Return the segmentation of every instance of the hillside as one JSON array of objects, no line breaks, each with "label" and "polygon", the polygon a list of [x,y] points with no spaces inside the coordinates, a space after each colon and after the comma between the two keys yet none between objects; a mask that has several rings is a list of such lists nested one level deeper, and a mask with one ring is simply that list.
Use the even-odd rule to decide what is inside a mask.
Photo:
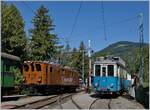
[{"label": "hillside", "polygon": [[[136,42],[122,41],[114,43],[103,49],[99,51],[94,53],[93,56],[94,59],[96,59],[96,57],[108,55],[112,55],[121,57],[126,63],[127,68],[128,68],[131,73],[137,73],[139,69],[139,48],[140,44]],[[144,61],[145,65],[144,63],[145,72],[145,76],[146,78],[149,72],[148,71],[148,66],[149,62],[148,64],[149,58],[148,60],[149,56],[149,47],[147,43],[145,43],[144,46]]]},{"label": "hillside", "polygon": [[[110,55],[119,56],[123,58],[125,60],[126,55],[134,57],[134,54],[136,54],[136,52],[139,47],[139,43],[126,41],[119,41],[121,42],[117,42],[110,45],[102,50],[99,51],[94,53],[93,57],[95,58],[96,57],[106,55]],[[145,44],[143,45],[147,47],[148,45],[149,44]]]}]

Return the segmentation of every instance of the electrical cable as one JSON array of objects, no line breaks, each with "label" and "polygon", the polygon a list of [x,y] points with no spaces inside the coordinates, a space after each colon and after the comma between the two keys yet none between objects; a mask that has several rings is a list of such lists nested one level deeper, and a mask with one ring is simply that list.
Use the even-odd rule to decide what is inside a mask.
[{"label": "electrical cable", "polygon": [[112,23],[112,24],[107,25],[108,27],[112,27],[112,26],[124,23],[134,20],[137,20],[135,19],[139,16],[135,16],[133,17],[127,18],[119,21],[117,22]]},{"label": "electrical cable", "polygon": [[104,30],[105,41],[107,41],[106,26],[106,24],[104,12],[104,8],[103,1],[101,2],[102,14],[102,18]]},{"label": "electrical cable", "polygon": [[79,16],[82,5],[82,1],[81,0],[80,5],[79,7],[76,15],[75,18],[71,31],[69,37],[71,37],[75,28],[76,23],[77,25],[78,16]]},{"label": "electrical cable", "polygon": [[[15,11],[12,10],[8,12],[4,17],[6,17],[10,15],[10,14],[14,15]],[[22,28],[24,28],[24,26],[20,26],[19,24],[18,30],[17,34],[18,33],[22,31]],[[16,25],[16,24],[15,23],[15,25]]]},{"label": "electrical cable", "polygon": [[[26,6],[35,14],[31,7],[29,5],[28,7],[28,3],[27,5],[23,0],[22,2],[24,5],[25,3],[25,7]],[[5,16],[9,16],[10,14],[14,14],[15,11],[12,10],[8,12]],[[24,27],[20,27],[18,28],[18,32],[16,33],[20,33],[19,32],[23,30],[21,29],[25,27],[23,26]]]},{"label": "electrical cable", "polygon": [[32,8],[24,1],[22,1],[23,4],[30,9],[33,13],[34,14],[36,14]]}]

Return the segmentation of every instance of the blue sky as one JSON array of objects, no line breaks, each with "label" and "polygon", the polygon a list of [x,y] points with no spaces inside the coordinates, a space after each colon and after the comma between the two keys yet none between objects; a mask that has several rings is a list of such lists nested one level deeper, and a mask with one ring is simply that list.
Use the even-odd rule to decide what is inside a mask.
[{"label": "blue sky", "polygon": [[[102,16],[102,8],[101,1],[97,1],[93,2],[91,1],[87,2],[87,1],[82,2],[81,10],[80,11],[77,22],[74,29],[72,36],[69,36],[78,10],[81,2],[79,1],[72,2],[72,1],[39,1],[33,1],[27,2],[25,3],[29,5],[28,6],[23,3],[22,1],[18,1],[12,2],[9,1],[9,3],[14,3],[20,11],[22,16],[23,16],[25,23],[25,29],[28,34],[28,30],[32,27],[31,21],[34,15],[33,10],[35,13],[37,9],[42,5],[49,9],[49,14],[53,19],[56,26],[54,32],[55,33],[57,34],[60,39],[61,44],[65,44],[65,40],[62,38],[67,38],[71,47],[79,47],[80,42],[83,40],[87,47],[88,43],[89,38],[90,39],[92,48],[95,51],[101,50],[110,44],[119,41],[129,41],[138,42],[139,40],[138,28],[139,20],[136,16],[141,12],[144,14],[144,40],[145,42],[149,42],[149,29],[148,27],[149,23],[148,19],[149,15],[149,12],[148,1],[123,1],[125,2],[117,1],[105,1],[103,2],[104,10],[104,14],[106,25],[106,32],[107,42],[105,39],[104,32],[104,28]],[[128,21],[119,23],[119,22],[123,20],[130,19],[130,18],[134,18]]]}]

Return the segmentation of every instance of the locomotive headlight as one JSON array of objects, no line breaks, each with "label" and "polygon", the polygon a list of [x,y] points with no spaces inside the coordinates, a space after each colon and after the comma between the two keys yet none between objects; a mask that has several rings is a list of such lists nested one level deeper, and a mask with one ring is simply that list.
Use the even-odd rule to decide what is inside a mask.
[{"label": "locomotive headlight", "polygon": [[98,83],[95,83],[96,88],[98,85]]},{"label": "locomotive headlight", "polygon": [[111,82],[110,87],[113,88],[113,83],[112,84]]},{"label": "locomotive headlight", "polygon": [[26,80],[26,77],[23,77],[23,82],[27,81]]},{"label": "locomotive headlight", "polygon": [[42,77],[38,77],[38,81],[41,81],[42,79]]}]

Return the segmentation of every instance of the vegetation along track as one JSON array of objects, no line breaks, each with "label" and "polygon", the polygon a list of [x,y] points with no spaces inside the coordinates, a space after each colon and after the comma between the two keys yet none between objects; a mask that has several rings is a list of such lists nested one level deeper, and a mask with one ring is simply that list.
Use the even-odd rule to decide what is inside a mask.
[{"label": "vegetation along track", "polygon": [[[111,104],[110,106],[112,99],[106,99],[96,98],[98,99],[93,100],[88,109],[92,109],[93,105],[99,100],[107,100],[107,102],[105,102],[103,101],[102,103],[106,104],[106,107],[109,107],[104,109],[111,109]],[[96,108],[95,107],[95,109],[96,109]]]}]

